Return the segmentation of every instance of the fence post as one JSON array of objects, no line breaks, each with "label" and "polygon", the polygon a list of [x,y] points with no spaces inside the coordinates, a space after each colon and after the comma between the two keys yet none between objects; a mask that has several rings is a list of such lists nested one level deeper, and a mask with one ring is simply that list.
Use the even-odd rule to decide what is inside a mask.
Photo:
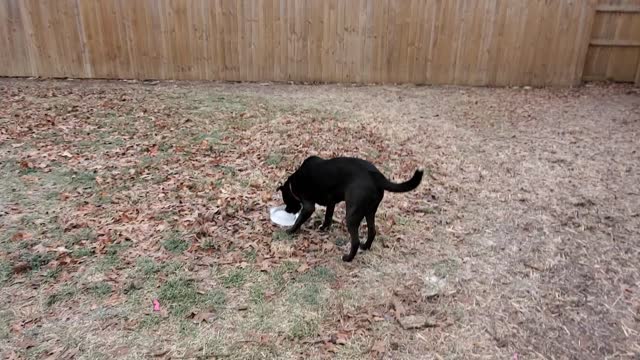
[{"label": "fence post", "polygon": [[581,45],[578,52],[578,57],[576,65],[576,72],[574,80],[574,85],[580,85],[583,81],[583,75],[586,64],[587,56],[591,39],[591,35],[595,17],[596,15],[597,0],[584,1],[585,10],[587,15],[584,21],[585,28],[582,35],[583,35],[581,39],[577,39],[580,41]]}]

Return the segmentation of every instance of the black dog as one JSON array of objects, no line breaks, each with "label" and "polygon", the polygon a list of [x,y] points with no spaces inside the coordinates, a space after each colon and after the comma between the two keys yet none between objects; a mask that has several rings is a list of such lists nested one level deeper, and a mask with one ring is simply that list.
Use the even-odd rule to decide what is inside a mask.
[{"label": "black dog", "polygon": [[[346,200],[346,221],[351,240],[351,248],[348,254],[343,255],[342,260],[349,262],[354,258],[359,248],[366,250],[370,248],[376,234],[375,225],[375,215],[379,204],[383,198],[385,190],[393,192],[407,192],[413,190],[420,184],[423,174],[423,170],[417,170],[410,180],[399,184],[390,182],[372,163],[361,159],[344,157],[325,160],[316,156],[312,156],[304,160],[299,168],[278,189],[282,194],[286,206],[285,210],[289,213],[296,213],[301,210],[296,222],[286,233],[293,234],[310,218],[315,209],[315,203],[326,207],[325,219],[320,229],[325,231],[331,226],[335,205],[340,202]],[[366,218],[368,229],[368,236],[365,244],[360,244],[358,229],[362,219]]]}]

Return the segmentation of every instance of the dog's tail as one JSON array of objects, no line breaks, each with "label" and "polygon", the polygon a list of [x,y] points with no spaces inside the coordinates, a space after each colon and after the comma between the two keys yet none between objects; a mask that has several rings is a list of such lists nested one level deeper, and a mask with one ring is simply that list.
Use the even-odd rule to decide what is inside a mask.
[{"label": "dog's tail", "polygon": [[375,173],[376,175],[376,183],[384,189],[391,192],[407,192],[413,190],[418,187],[421,182],[423,175],[423,170],[417,169],[411,179],[405,182],[399,183],[394,183],[390,181],[383,175],[379,173]]}]

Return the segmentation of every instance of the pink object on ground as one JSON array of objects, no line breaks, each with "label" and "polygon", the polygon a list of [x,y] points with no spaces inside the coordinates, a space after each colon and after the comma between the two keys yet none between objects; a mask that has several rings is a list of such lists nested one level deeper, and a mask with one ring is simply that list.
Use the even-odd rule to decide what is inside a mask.
[{"label": "pink object on ground", "polygon": [[153,299],[153,310],[156,311],[160,311],[160,304],[158,300],[157,299]]}]

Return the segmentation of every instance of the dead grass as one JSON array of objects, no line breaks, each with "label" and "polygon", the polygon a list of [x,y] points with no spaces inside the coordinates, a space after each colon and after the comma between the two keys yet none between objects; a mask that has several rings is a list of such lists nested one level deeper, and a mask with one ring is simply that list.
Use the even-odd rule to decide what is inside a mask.
[{"label": "dead grass", "polygon": [[[238,358],[338,358],[451,359],[492,358],[547,359],[634,359],[640,356],[640,158],[637,141],[640,129],[640,98],[637,90],[626,86],[597,85],[574,89],[504,89],[440,87],[269,86],[196,83],[129,84],[122,82],[4,80],[0,82],[0,284],[0,351],[2,358]],[[380,239],[350,265],[340,261],[346,236],[342,222],[344,207],[336,209],[337,225],[326,235],[309,226],[293,239],[269,224],[266,209],[279,202],[274,189],[301,160],[312,153],[323,156],[356,155],[375,161],[393,179],[407,178],[418,165],[428,170],[424,184],[414,193],[388,195],[377,218]],[[402,330],[395,318],[405,315],[424,315],[438,326],[414,330]],[[323,216],[319,210],[310,223],[316,228]],[[153,311],[153,299],[160,301],[161,311]]]}]

